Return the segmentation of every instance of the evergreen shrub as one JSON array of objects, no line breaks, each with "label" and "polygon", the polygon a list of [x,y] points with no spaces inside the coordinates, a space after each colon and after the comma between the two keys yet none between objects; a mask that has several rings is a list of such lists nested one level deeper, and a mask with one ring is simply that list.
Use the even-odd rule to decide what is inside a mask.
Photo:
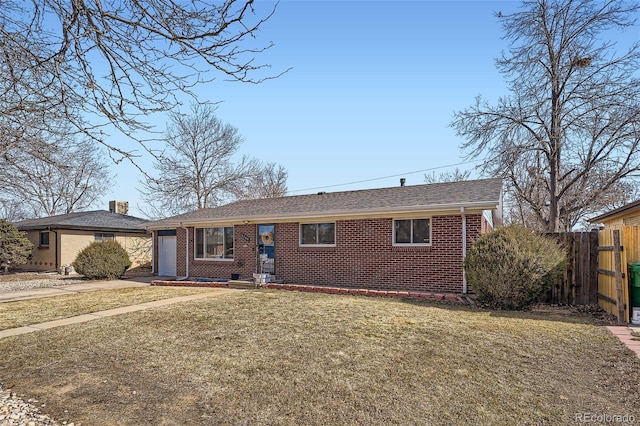
[{"label": "evergreen shrub", "polygon": [[566,261],[566,249],[552,238],[519,226],[507,226],[483,235],[473,244],[464,261],[464,265],[467,281],[472,289],[477,295],[479,301],[495,309],[516,310],[526,309],[536,302],[548,291],[563,272]]},{"label": "evergreen shrub", "polygon": [[15,226],[6,220],[0,219],[0,267],[4,273],[8,272],[10,268],[26,264],[32,253],[33,244],[28,240],[26,232],[19,231]]},{"label": "evergreen shrub", "polygon": [[94,242],[79,252],[74,262],[76,272],[90,279],[105,279],[109,280],[118,279],[131,265],[127,251],[116,241],[108,240],[100,242]]}]

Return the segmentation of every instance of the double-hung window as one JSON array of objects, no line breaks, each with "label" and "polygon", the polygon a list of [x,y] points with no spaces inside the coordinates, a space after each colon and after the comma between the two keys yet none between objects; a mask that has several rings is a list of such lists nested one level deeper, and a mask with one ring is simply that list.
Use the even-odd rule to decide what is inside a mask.
[{"label": "double-hung window", "polygon": [[335,229],[335,223],[314,223],[310,224],[300,224],[300,245],[304,246],[321,245],[335,245],[336,240]]},{"label": "double-hung window", "polygon": [[195,228],[195,259],[233,259],[234,255],[234,227],[210,227],[208,228]]},{"label": "double-hung window", "polygon": [[430,218],[420,218],[418,219],[398,219],[394,220],[394,226],[393,245],[419,245],[423,246],[431,244],[431,222]]}]

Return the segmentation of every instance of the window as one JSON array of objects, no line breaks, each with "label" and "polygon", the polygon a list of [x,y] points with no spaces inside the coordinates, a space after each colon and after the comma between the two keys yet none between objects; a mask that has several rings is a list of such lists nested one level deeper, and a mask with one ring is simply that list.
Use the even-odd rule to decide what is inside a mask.
[{"label": "window", "polygon": [[425,218],[423,219],[410,219],[394,220],[394,245],[431,245],[431,232],[430,219]]},{"label": "window", "polygon": [[41,231],[40,233],[39,246],[42,247],[49,247],[50,242],[49,235],[49,231]]},{"label": "window", "polygon": [[233,259],[234,255],[234,227],[212,227],[210,228],[195,228],[195,259]]},{"label": "window", "polygon": [[95,233],[94,236],[95,241],[102,242],[102,241],[111,240],[115,240],[115,235],[112,233]]},{"label": "window", "polygon": [[335,223],[317,223],[313,224],[300,224],[300,245],[335,245]]}]

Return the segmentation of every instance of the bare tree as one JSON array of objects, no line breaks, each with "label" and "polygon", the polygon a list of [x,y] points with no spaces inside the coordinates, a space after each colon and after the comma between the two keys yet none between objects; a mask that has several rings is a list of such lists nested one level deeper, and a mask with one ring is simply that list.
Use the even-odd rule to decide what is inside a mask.
[{"label": "bare tree", "polygon": [[85,210],[96,202],[110,185],[111,177],[104,159],[104,152],[92,142],[87,140],[68,139],[47,144],[47,157],[35,156],[30,152],[12,151],[0,159],[0,185],[4,187],[7,206],[20,202],[22,214],[31,217],[49,216]]},{"label": "bare tree", "polygon": [[287,181],[288,173],[284,167],[275,163],[270,162],[263,165],[256,175],[250,177],[243,182],[239,182],[233,190],[232,188],[232,193],[236,199],[246,199],[273,198],[285,196],[287,193]]},{"label": "bare tree", "polygon": [[235,156],[244,139],[235,127],[221,122],[215,115],[215,107],[205,104],[192,104],[190,116],[173,112],[166,133],[167,148],[158,157],[154,164],[157,177],[147,176],[142,183],[142,200],[149,204],[144,213],[151,217],[163,217],[191,210],[213,207],[234,199],[242,192],[241,188],[249,182],[255,182],[265,169],[261,162],[245,155],[235,161]]},{"label": "bare tree", "polygon": [[6,196],[6,193],[0,200],[0,220],[5,220],[11,222],[15,222],[26,219],[30,217],[26,210],[23,202]]},{"label": "bare tree", "polygon": [[488,174],[503,177],[521,211],[532,215],[547,231],[554,232],[568,228],[580,215],[601,209],[603,193],[624,189],[640,171],[640,102],[640,81],[637,71],[640,64],[640,46],[637,42],[620,54],[614,48],[614,43],[597,39],[601,34],[633,25],[640,6],[619,0],[536,0],[524,2],[521,11],[508,15],[497,14],[503,22],[505,37],[511,41],[510,49],[497,60],[497,67],[508,79],[511,95],[500,99],[494,107],[478,96],[474,106],[454,114],[452,125],[459,135],[468,140],[461,147],[469,152],[469,157],[487,156],[483,168]]},{"label": "bare tree", "polygon": [[144,119],[153,112],[174,110],[185,93],[196,98],[195,88],[221,75],[232,80],[256,83],[277,76],[265,74],[268,66],[255,63],[255,56],[272,45],[256,42],[256,36],[261,26],[275,11],[275,6],[254,6],[254,0],[190,1],[163,0],[108,2],[77,0],[2,0],[0,10],[0,115],[4,120],[1,131],[11,130],[12,137],[0,141],[0,154],[37,140],[33,138],[22,138],[22,125],[35,117],[38,124],[47,125],[47,121],[39,118],[53,114],[64,116],[77,131],[105,145],[117,159],[135,157],[133,150],[122,150],[108,143],[106,133],[115,129],[144,144],[146,132],[150,129]]},{"label": "bare tree", "polygon": [[453,171],[436,173],[435,170],[429,174],[424,174],[424,182],[428,184],[432,183],[447,182],[451,182],[464,181],[469,179],[471,175],[471,170],[461,170],[457,168]]}]

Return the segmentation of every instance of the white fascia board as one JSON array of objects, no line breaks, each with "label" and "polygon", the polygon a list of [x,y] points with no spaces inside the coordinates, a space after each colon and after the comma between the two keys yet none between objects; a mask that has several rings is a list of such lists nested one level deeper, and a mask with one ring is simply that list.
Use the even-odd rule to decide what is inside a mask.
[{"label": "white fascia board", "polygon": [[265,215],[223,217],[207,219],[201,218],[171,222],[165,220],[162,225],[158,227],[149,226],[149,229],[164,229],[184,227],[203,226],[214,224],[221,226],[241,224],[245,222],[254,224],[256,223],[285,222],[289,221],[314,220],[325,218],[355,218],[393,216],[406,213],[434,214],[446,212],[445,214],[460,215],[460,208],[464,207],[466,214],[480,213],[484,210],[495,210],[500,208],[500,204],[493,201],[484,201],[480,202],[426,205],[392,208],[384,208],[360,210],[343,210],[325,211],[314,213],[288,214],[263,214]]}]

